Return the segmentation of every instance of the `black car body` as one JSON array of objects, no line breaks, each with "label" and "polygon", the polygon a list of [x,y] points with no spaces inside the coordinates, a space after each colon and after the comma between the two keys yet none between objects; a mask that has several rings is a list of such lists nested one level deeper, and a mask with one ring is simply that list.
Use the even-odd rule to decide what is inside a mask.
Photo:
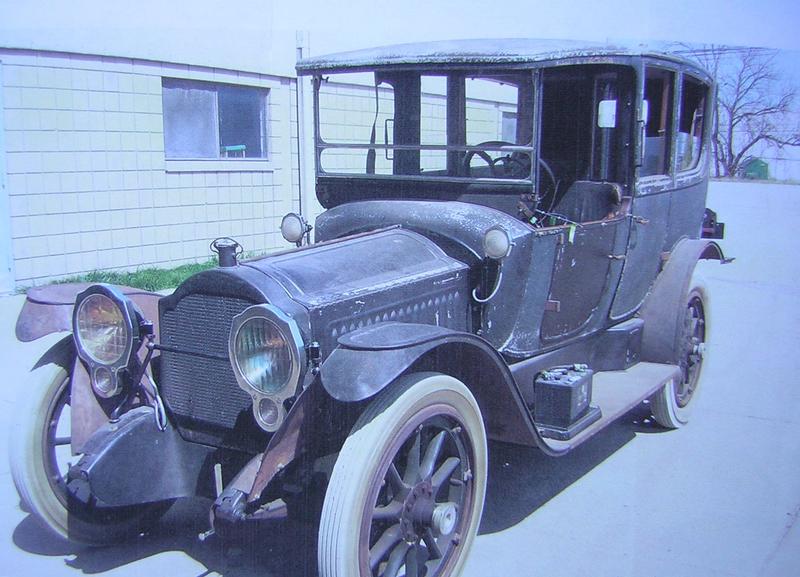
[{"label": "black car body", "polygon": [[[300,61],[297,72],[314,80],[316,193],[325,210],[315,221],[315,244],[304,244],[307,227],[299,215],[287,216],[285,236],[299,248],[256,260],[238,261],[235,243],[218,243],[220,267],[193,276],[164,298],[103,286],[81,287],[74,313],[75,337],[50,352],[50,360],[64,369],[50,385],[50,410],[66,397],[72,406],[72,451],[82,457],[52,488],[61,498],[69,523],[59,523],[32,494],[35,473],[14,473],[20,491],[50,527],[77,540],[100,542],[130,530],[177,498],[200,494],[213,497],[212,524],[217,533],[231,534],[242,521],[279,518],[328,486],[321,514],[318,558],[322,575],[453,575],[459,573],[478,524],[485,486],[486,438],[537,447],[551,455],[563,455],[647,398],[659,423],[676,428],[685,422],[705,354],[705,289],[692,278],[698,258],[725,260],[717,244],[700,236],[721,231],[714,214],[705,212],[714,86],[706,72],[675,56],[611,47],[513,40],[439,43],[382,48]],[[19,326],[24,333],[37,317],[32,301]]]}]

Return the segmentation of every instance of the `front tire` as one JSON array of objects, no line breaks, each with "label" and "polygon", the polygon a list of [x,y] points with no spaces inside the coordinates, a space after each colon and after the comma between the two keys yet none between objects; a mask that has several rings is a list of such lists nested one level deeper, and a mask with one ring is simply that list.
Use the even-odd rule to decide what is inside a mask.
[{"label": "front tire", "polygon": [[38,521],[58,536],[72,541],[90,545],[107,545],[136,534],[168,509],[170,502],[132,507],[103,507],[90,496],[88,504],[71,495],[66,482],[66,475],[70,462],[77,462],[79,456],[72,457],[70,448],[71,414],[70,375],[64,367],[56,364],[48,364],[33,370],[15,407],[15,422],[9,440],[10,468],[15,485],[23,502]]},{"label": "front tire", "polygon": [[376,397],[358,420],[344,444],[333,470],[323,505],[318,542],[319,571],[322,577],[395,577],[403,573],[407,577],[452,577],[460,574],[479,525],[485,494],[487,463],[486,439],[480,410],[473,396],[464,384],[449,376],[433,373],[423,373],[406,376]]},{"label": "front tire", "polygon": [[682,327],[676,345],[676,357],[681,370],[681,381],[674,380],[660,389],[650,400],[651,411],[656,421],[663,427],[673,429],[682,427],[688,422],[692,406],[691,402],[696,396],[701,381],[704,358],[706,354],[706,343],[709,315],[707,290],[703,282],[693,279],[685,301],[687,305],[682,313]]}]

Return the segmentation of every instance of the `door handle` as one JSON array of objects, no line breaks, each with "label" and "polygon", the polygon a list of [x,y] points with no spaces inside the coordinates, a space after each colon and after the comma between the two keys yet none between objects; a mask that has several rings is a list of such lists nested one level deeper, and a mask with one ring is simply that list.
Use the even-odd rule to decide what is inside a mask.
[{"label": "door handle", "polygon": [[645,225],[649,224],[650,220],[646,218],[639,216],[635,215],[631,215],[632,224],[631,229],[629,243],[629,250],[633,249],[637,246],[638,242],[638,225]]}]

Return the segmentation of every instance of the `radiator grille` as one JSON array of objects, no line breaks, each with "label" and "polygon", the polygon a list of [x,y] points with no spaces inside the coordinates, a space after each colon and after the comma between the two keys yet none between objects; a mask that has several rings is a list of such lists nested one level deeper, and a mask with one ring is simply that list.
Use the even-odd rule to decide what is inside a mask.
[{"label": "radiator grille", "polygon": [[[182,432],[196,440],[240,448],[249,444],[247,437],[259,431],[251,414],[252,398],[238,386],[228,356],[228,339],[233,318],[254,303],[242,299],[198,294],[191,294],[180,300],[176,307],[163,313],[160,328],[162,344],[182,352],[163,351],[161,365],[161,388],[165,403],[177,421]],[[197,352],[218,357],[214,359],[198,356]],[[247,429],[247,434],[242,430],[236,435],[233,429]]]}]

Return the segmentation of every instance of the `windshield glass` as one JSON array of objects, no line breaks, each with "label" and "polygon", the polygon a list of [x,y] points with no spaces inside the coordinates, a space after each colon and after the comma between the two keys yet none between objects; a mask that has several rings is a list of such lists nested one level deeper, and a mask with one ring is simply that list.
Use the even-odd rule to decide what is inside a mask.
[{"label": "windshield glass", "polygon": [[531,71],[516,72],[500,71],[479,75],[456,72],[431,74],[405,71],[336,74],[316,79],[317,92],[319,172],[325,174],[445,178],[462,180],[497,179],[530,182],[533,126],[533,85]]}]

